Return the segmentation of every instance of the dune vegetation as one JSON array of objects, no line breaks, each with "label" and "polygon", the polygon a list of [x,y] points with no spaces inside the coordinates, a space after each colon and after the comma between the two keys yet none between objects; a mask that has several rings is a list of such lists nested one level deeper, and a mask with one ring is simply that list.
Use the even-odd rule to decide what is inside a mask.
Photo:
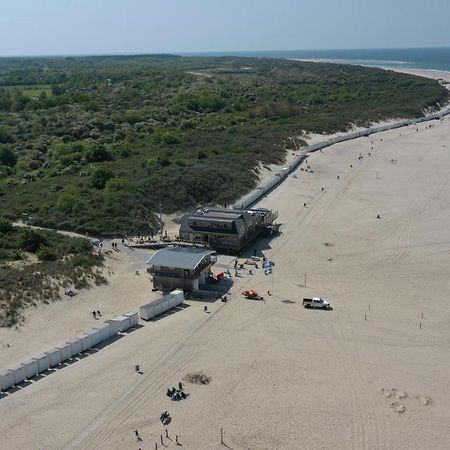
[{"label": "dune vegetation", "polygon": [[378,69],[330,64],[309,63],[275,59],[182,57],[170,55],[152,56],[64,57],[58,58],[1,58],[0,64],[0,215],[15,220],[19,218],[31,224],[104,236],[145,233],[158,226],[157,213],[161,207],[164,212],[180,211],[202,204],[228,204],[255,186],[258,180],[258,167],[283,162],[287,149],[304,144],[301,136],[308,132],[330,133],[388,118],[420,116],[447,101],[448,91],[436,81]]}]

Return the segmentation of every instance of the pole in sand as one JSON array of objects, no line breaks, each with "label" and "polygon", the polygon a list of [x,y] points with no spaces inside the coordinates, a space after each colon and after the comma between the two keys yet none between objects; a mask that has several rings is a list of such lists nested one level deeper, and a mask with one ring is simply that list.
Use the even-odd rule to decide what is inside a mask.
[{"label": "pole in sand", "polygon": [[224,444],[223,435],[223,428],[220,429],[221,437],[221,444]]},{"label": "pole in sand", "polygon": [[306,289],[306,283],[307,275],[305,272],[304,277],[304,286]]}]

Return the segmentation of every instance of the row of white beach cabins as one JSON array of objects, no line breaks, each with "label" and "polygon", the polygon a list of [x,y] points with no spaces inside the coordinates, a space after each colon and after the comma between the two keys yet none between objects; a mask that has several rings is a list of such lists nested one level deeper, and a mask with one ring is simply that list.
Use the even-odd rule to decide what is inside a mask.
[{"label": "row of white beach cabins", "polygon": [[[130,312],[106,322],[100,323],[74,338],[52,348],[34,357],[11,368],[0,371],[0,390],[6,391],[8,389],[34,377],[39,374],[59,365],[62,363],[115,337],[120,333],[125,331],[138,325],[138,312]],[[149,320],[183,303],[184,299],[184,294],[182,290],[177,290],[159,299],[140,307],[140,314],[142,319]]]}]

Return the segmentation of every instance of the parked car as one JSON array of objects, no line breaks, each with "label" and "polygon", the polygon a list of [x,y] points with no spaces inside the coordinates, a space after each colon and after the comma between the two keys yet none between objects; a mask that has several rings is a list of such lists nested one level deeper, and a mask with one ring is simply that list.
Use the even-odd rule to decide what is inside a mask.
[{"label": "parked car", "polygon": [[303,300],[303,305],[305,308],[322,309],[332,309],[330,302],[321,298],[317,297],[304,297]]}]

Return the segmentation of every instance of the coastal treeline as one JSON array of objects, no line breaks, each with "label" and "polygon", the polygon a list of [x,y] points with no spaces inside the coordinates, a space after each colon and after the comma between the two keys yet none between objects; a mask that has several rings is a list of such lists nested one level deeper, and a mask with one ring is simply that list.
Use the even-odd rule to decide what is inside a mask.
[{"label": "coastal treeline", "polygon": [[448,98],[447,90],[436,81],[378,69],[330,64],[318,64],[277,59],[181,57],[171,55],[145,56],[130,56],[38,58],[1,58],[0,64],[0,214],[11,219],[20,218],[33,224],[100,235],[146,233],[158,226],[157,213],[161,207],[165,213],[183,210],[202,204],[227,204],[256,185],[259,167],[284,161],[286,150],[305,144],[301,138],[306,132],[330,133],[394,117],[415,117],[446,102]]}]

